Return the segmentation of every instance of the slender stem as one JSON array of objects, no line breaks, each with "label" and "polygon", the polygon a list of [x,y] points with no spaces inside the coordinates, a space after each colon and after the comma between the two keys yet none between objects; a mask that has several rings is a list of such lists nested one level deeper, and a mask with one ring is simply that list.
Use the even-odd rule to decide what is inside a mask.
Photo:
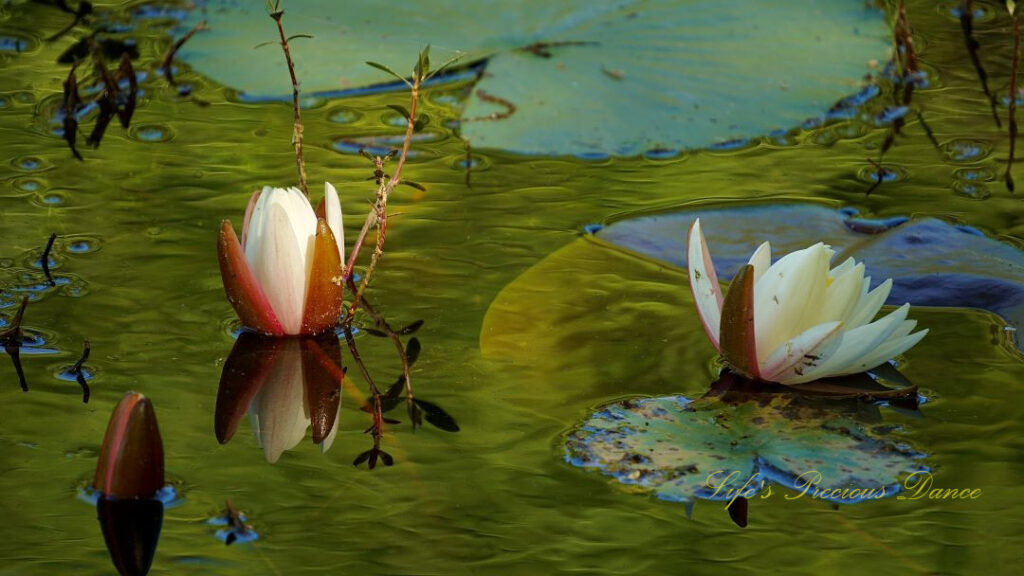
[{"label": "slender stem", "polygon": [[347,324],[342,326],[347,344],[355,362],[359,368],[370,389],[373,400],[372,404],[373,408],[373,426],[372,424],[374,443],[374,447],[379,448],[380,440],[383,434],[383,425],[382,396],[380,392],[368,371],[359,353],[350,325]]},{"label": "slender stem", "polygon": [[355,294],[344,323],[350,324],[359,306],[364,292],[382,255],[387,229],[387,204],[390,194],[401,181],[401,174],[407,159],[415,127],[421,77],[417,74],[411,90],[410,110],[404,139],[394,174],[389,178],[381,179],[379,184],[376,203],[368,215],[349,260],[350,264],[346,273],[350,278],[355,261],[369,228],[376,223],[378,231],[374,252],[370,264],[363,275]]},{"label": "slender stem", "polygon": [[294,114],[292,142],[295,150],[296,161],[299,178],[300,188],[307,197],[309,196],[306,173],[303,155],[303,126],[300,119],[299,86],[288,42],[283,29],[282,19],[284,12],[278,11],[269,15],[276,21],[282,46],[286,58],[293,89],[293,106]]},{"label": "slender stem", "polygon": [[1017,125],[1015,117],[1017,94],[1017,80],[1020,56],[1020,41],[1021,37],[1017,11],[1015,8],[1011,14],[1013,23],[1014,44],[1012,66],[1009,91],[1008,117],[1009,131],[1009,153],[1005,176],[1006,187],[1013,194],[1015,187],[1012,172],[1012,166],[1014,162],[1016,137],[1017,137]]},{"label": "slender stem", "polygon": [[[374,322],[376,328],[386,333],[388,337],[395,346],[402,364],[402,371],[405,384],[406,396],[409,401],[413,400],[414,396],[411,384],[411,370],[405,347],[401,341],[399,334],[395,331],[382,315],[378,312],[375,309],[367,299],[362,298],[362,306],[366,313],[370,315]],[[353,281],[350,277],[347,281],[347,285],[350,290],[354,292],[357,290]]]},{"label": "slender stem", "polygon": [[161,67],[168,82],[172,86],[177,86],[176,82],[173,77],[172,70],[172,63],[177,53],[184,44],[200,31],[209,29],[207,25],[207,21],[203,20],[191,29],[181,38],[174,43],[166,55],[162,63]]}]

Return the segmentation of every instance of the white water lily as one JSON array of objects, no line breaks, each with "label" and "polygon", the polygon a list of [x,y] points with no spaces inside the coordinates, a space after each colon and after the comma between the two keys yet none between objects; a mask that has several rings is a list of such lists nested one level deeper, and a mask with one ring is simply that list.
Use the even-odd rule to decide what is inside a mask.
[{"label": "white water lily", "polygon": [[891,278],[870,291],[870,278],[864,275],[864,265],[850,258],[831,269],[829,263],[835,252],[823,242],[786,255],[771,265],[770,243],[764,242],[740,271],[723,297],[698,219],[690,229],[688,248],[690,283],[701,321],[709,338],[731,367],[748,378],[785,384],[799,384],[822,378],[853,374],[869,370],[904,352],[919,342],[929,330],[912,333],[917,321],[906,320],[910,305],[906,304],[872,323],[892,288]]},{"label": "white water lily", "polygon": [[337,321],[342,305],[342,266],[344,247],[341,205],[336,189],[326,181],[324,200],[316,212],[301,190],[266,187],[252,196],[245,215],[241,243],[228,220],[223,221],[218,246],[223,281],[229,299],[245,326],[269,335],[309,335],[321,333],[333,327]]}]

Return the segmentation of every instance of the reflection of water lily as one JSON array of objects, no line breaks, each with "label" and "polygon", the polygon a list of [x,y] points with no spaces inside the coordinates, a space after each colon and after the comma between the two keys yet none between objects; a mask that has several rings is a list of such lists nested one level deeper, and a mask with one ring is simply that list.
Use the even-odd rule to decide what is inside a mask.
[{"label": "reflection of water lily", "polygon": [[222,223],[218,245],[218,252],[225,291],[244,325],[267,335],[316,335],[333,328],[342,309],[342,262],[344,251],[341,205],[336,191],[330,183],[325,183],[325,198],[316,212],[303,193],[294,188],[285,189],[266,187],[253,195],[247,209],[240,243],[230,222],[226,220]]},{"label": "reflection of water lily", "polygon": [[335,334],[328,333],[316,338],[269,338],[243,331],[224,365],[216,404],[215,429],[218,440],[225,444],[233,436],[243,414],[248,413],[253,430],[268,462],[275,463],[283,452],[296,446],[305,436],[307,428],[313,427],[313,442],[321,446],[322,451],[328,450],[334,439],[340,402],[340,347]]},{"label": "reflection of water lily", "polygon": [[858,373],[875,367],[914,346],[928,331],[924,330],[911,334],[917,321],[907,320],[909,303],[871,323],[893,286],[890,279],[869,292],[870,278],[864,276],[864,265],[850,258],[830,270],[829,262],[835,252],[822,243],[788,254],[772,265],[769,242],[762,244],[738,274],[723,297],[698,219],[690,229],[688,252],[690,283],[701,319],[708,336],[730,366],[750,378],[787,384],[797,384],[822,378]]}]

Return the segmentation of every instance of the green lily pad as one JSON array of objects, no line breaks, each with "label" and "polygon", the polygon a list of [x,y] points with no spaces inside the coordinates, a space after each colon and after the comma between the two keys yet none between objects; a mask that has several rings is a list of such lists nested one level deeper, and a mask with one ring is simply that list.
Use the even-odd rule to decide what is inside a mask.
[{"label": "green lily pad", "polygon": [[760,494],[770,496],[771,486],[783,487],[805,497],[846,504],[890,497],[901,491],[904,476],[928,470],[920,461],[926,455],[886,436],[889,426],[868,427],[857,418],[858,402],[823,401],[794,394],[731,394],[719,398],[706,397],[693,401],[680,395],[615,402],[594,412],[567,435],[566,461],[581,467],[596,469],[624,484],[637,486],[663,500],[691,503],[696,499],[729,501],[737,496],[750,499]]},{"label": "green lily pad", "polygon": [[[430,44],[435,64],[461,52],[465,63],[487,61],[462,113],[462,135],[476,147],[497,148],[532,154],[635,154],[654,149],[698,148],[795,126],[809,117],[821,117],[833,103],[857,89],[871,61],[885,58],[889,35],[881,12],[858,0],[836,2],[748,0],[630,0],[613,4],[580,1],[460,2],[439,0],[388,4],[357,0],[342,4],[324,1],[284,2],[286,31],[314,36],[291,42],[303,91],[342,95],[393,79],[362,62],[377,61],[405,74],[409,69],[422,46]],[[257,44],[277,41],[276,29],[261,3],[206,0],[188,15],[186,26],[208,19],[211,30],[193,37],[179,55],[196,70],[254,98],[290,97],[291,87],[280,49],[273,45],[253,50]]]}]

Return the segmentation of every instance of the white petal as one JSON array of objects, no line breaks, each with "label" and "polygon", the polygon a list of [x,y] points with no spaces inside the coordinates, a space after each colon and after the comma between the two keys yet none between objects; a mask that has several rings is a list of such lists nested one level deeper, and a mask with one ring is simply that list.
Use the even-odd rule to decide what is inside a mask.
[{"label": "white petal", "polygon": [[805,331],[795,338],[787,341],[770,354],[764,362],[760,363],[761,377],[766,381],[786,383],[795,376],[800,376],[809,368],[819,364],[824,360],[818,354],[819,348],[827,346],[830,340],[838,334],[841,323],[833,321],[817,325]]},{"label": "white petal", "polygon": [[820,243],[806,249],[787,254],[769,268],[755,287],[754,301],[756,338],[759,360],[763,361],[767,356],[785,342],[816,324],[824,302],[829,259],[833,251]]},{"label": "white petal", "polygon": [[304,254],[309,252],[312,236],[298,237],[292,227],[292,221],[284,207],[285,203],[272,203],[267,209],[259,239],[258,248],[250,261],[253,272],[267,296],[285,332],[289,334],[298,334],[301,329],[308,273],[311,262],[306,261]]},{"label": "white petal", "polygon": [[344,229],[343,224],[342,209],[337,191],[331,183],[325,181],[325,204],[326,220],[335,238],[338,248],[340,260],[344,265],[345,259]]},{"label": "white petal", "polygon": [[888,279],[866,295],[862,297],[853,311],[847,320],[846,324],[849,329],[865,325],[871,321],[884,303],[890,292],[892,287],[892,280]]},{"label": "white petal", "polygon": [[244,249],[247,261],[251,264],[254,262],[255,254],[259,252],[266,221],[266,208],[269,206],[271,197],[277,189],[267,186],[265,186],[261,191],[250,217],[246,243]]},{"label": "white petal", "polygon": [[856,265],[856,261],[851,257],[849,257],[840,264],[831,270],[830,275],[835,278],[839,276],[847,271],[851,269]]},{"label": "white petal", "polygon": [[[819,320],[823,322],[832,321],[845,322],[859,302],[863,283],[864,266],[862,263],[844,268],[838,275],[834,274],[832,283],[827,286],[822,312]],[[851,258],[845,262],[852,262]]]},{"label": "white petal", "polygon": [[698,218],[691,227],[688,242],[688,263],[690,284],[700,318],[707,334],[716,349],[720,349],[719,334],[723,296],[700,225]]},{"label": "white petal", "polygon": [[758,281],[771,266],[771,252],[770,243],[766,241],[759,246],[751,257],[748,263],[754,266],[754,284]]},{"label": "white petal", "polygon": [[852,374],[869,370],[906,351],[915,345],[929,332],[925,329],[916,333],[895,338],[890,338],[872,352],[861,358],[855,363],[849,366],[848,370],[835,375]]},{"label": "white petal", "polygon": [[870,324],[864,325],[842,333],[839,347],[827,360],[817,367],[805,372],[805,376],[816,378],[854,373],[860,370],[850,370],[851,366],[858,365],[862,359],[870,354],[883,343],[898,329],[902,326],[909,310],[909,305],[905,305],[886,316]]}]

